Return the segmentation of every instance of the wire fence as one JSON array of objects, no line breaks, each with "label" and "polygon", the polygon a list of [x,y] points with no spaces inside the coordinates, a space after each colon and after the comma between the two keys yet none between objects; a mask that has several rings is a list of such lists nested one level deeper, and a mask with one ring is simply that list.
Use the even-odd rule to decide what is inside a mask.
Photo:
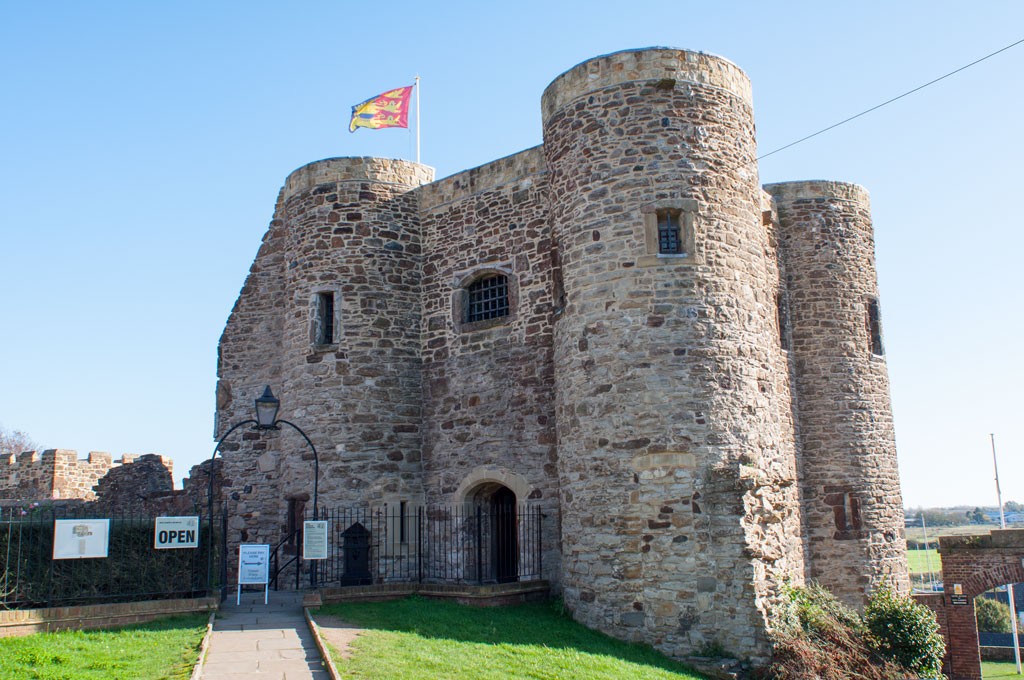
[{"label": "wire fence", "polygon": [[29,608],[203,596],[213,589],[221,587],[224,576],[224,515],[215,515],[212,524],[209,517],[200,515],[196,548],[155,549],[155,518],[151,515],[112,512],[84,507],[29,507],[0,508],[0,606],[7,608]]}]

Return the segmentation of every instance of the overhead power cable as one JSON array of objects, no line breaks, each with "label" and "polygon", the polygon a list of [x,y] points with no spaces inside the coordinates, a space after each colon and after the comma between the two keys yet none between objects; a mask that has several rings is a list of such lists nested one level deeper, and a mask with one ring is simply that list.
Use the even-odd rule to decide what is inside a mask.
[{"label": "overhead power cable", "polygon": [[1003,52],[1023,43],[1024,38],[1017,41],[963,66],[879,104],[795,141],[773,150],[765,154],[758,156],[757,161],[761,160],[847,123],[932,85]]}]

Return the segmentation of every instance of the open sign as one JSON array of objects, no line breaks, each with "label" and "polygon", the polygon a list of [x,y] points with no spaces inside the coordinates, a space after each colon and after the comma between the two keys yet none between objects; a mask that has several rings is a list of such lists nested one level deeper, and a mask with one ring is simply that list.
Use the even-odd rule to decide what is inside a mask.
[{"label": "open sign", "polygon": [[155,549],[197,548],[199,537],[199,517],[194,515],[189,517],[156,517],[154,544]]}]

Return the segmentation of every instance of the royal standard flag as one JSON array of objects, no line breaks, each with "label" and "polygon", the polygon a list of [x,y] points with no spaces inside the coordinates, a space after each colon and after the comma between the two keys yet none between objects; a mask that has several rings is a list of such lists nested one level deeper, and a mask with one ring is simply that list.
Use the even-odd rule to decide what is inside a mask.
[{"label": "royal standard flag", "polygon": [[399,127],[408,128],[408,112],[413,86],[408,86],[395,89],[376,96],[353,107],[350,125],[350,132],[355,132],[358,127],[377,128]]}]

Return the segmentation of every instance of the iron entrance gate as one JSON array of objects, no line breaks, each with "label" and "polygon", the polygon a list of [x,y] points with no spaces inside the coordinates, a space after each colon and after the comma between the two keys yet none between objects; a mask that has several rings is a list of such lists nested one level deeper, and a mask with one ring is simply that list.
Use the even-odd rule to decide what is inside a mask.
[{"label": "iron entrance gate", "polygon": [[[431,583],[476,584],[538,580],[542,578],[542,524],[545,517],[536,505],[516,504],[513,499],[496,499],[486,506],[470,504],[419,506],[404,503],[377,507],[336,508],[320,512],[319,519],[328,521],[329,559],[305,562],[301,558],[301,528],[280,543],[270,564],[273,587],[305,587],[358,585],[374,583]],[[294,556],[285,555],[280,547],[291,544],[299,547]]]}]

